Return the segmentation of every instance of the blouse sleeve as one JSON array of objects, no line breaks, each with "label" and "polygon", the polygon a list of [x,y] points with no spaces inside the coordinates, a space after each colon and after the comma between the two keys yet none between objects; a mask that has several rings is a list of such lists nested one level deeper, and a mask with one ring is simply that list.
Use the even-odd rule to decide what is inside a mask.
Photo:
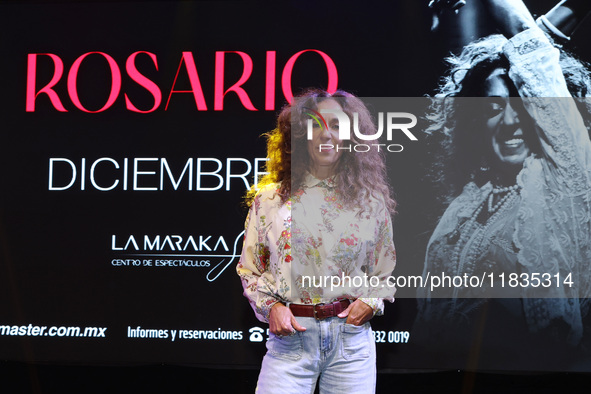
[{"label": "blouse sleeve", "polygon": [[591,143],[583,119],[574,99],[570,96],[559,62],[560,51],[551,45],[546,36],[538,29],[531,29],[518,34],[505,44],[504,51],[510,62],[509,75],[517,87],[529,114],[535,123],[541,149],[540,155],[527,158],[522,171],[518,177],[522,200],[516,219],[516,225],[513,239],[518,249],[518,259],[522,272],[555,275],[571,280],[572,285],[562,284],[545,288],[527,288],[523,290],[525,316],[529,326],[534,330],[548,327],[553,320],[563,320],[570,328],[567,339],[569,343],[578,343],[582,336],[582,316],[584,312],[576,297],[584,299],[591,297],[591,276],[588,266],[591,256],[591,200]]},{"label": "blouse sleeve", "polygon": [[589,188],[589,177],[588,173],[591,163],[591,141],[575,101],[570,94],[559,63],[559,50],[553,46],[543,32],[537,28],[532,28],[516,35],[507,42],[503,49],[510,62],[509,75],[518,89],[526,109],[535,122],[543,157],[552,165],[548,168],[553,174],[553,178],[560,186],[566,188],[571,193],[578,193]]},{"label": "blouse sleeve", "polygon": [[377,277],[379,281],[378,285],[369,287],[368,297],[360,297],[359,299],[370,306],[374,311],[374,315],[383,315],[384,301],[394,302],[394,296],[396,289],[393,282],[389,280],[394,270],[396,263],[396,253],[393,238],[393,230],[391,217],[385,208],[382,219],[379,221],[377,229],[375,249],[368,253],[367,272],[368,277]]},{"label": "blouse sleeve", "polygon": [[245,224],[245,232],[242,253],[237,268],[237,272],[241,279],[245,295],[254,311],[257,318],[263,322],[268,322],[269,314],[273,305],[280,301],[275,294],[275,280],[269,269],[270,255],[270,250],[267,244],[264,229],[264,224],[265,217],[261,217],[260,207],[261,201],[261,196],[259,193],[255,198],[249,211]]}]

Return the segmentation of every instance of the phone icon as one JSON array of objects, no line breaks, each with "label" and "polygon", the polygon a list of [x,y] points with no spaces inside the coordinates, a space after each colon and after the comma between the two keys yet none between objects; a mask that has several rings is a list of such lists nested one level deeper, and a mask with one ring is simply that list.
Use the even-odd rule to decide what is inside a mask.
[{"label": "phone icon", "polygon": [[250,335],[249,340],[252,342],[262,342],[264,338],[262,334],[264,331],[262,328],[258,327],[252,327],[249,331]]}]

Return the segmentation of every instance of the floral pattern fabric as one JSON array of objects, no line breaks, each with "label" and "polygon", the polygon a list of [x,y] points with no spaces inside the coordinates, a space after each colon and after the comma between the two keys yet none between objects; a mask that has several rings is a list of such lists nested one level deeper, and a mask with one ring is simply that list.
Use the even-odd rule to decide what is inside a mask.
[{"label": "floral pattern fabric", "polygon": [[[277,193],[279,184],[273,184],[261,189],[255,197],[246,220],[243,250],[237,268],[245,293],[259,320],[266,322],[271,308],[276,302],[304,304],[330,303],[338,299],[359,299],[371,306],[376,314],[383,314],[383,299],[393,302],[395,289],[387,286],[386,279],[392,274],[396,261],[396,254],[392,237],[392,224],[390,215],[384,205],[375,199],[365,208],[350,209],[345,206],[332,179],[319,180],[308,174],[303,187],[292,193],[292,197],[283,205]],[[341,286],[331,286],[332,277],[341,279]],[[343,286],[342,277],[351,277],[350,285]],[[368,279],[361,283],[361,278],[374,278],[371,282],[374,286],[367,286]],[[352,278],[360,278],[355,282]]]}]

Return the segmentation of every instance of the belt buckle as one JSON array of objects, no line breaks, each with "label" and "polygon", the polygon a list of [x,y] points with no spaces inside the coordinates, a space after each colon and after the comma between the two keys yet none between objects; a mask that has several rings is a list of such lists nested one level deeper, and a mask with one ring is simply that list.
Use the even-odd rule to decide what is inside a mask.
[{"label": "belt buckle", "polygon": [[313,305],[313,314],[315,319],[320,321],[321,320],[325,319],[327,317],[318,317],[318,312],[316,308],[318,306],[322,306],[327,305],[324,303],[321,303]]}]

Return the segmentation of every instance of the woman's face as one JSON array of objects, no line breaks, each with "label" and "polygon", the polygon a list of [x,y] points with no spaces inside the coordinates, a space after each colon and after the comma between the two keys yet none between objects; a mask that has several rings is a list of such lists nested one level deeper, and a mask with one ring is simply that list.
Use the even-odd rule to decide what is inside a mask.
[{"label": "woman's face", "polygon": [[487,138],[490,138],[494,163],[505,168],[509,167],[522,166],[524,161],[529,155],[531,151],[527,141],[533,130],[524,130],[530,128],[529,116],[518,99],[508,99],[512,96],[519,97],[513,83],[509,78],[505,69],[497,67],[484,82],[484,95],[491,98],[485,104]]},{"label": "woman's face", "polygon": [[[313,135],[311,140],[308,140],[308,151],[310,159],[310,173],[319,179],[324,179],[334,175],[340,158],[343,151],[336,148],[342,147],[342,142],[339,138],[339,124],[336,115],[328,113],[323,113],[328,129],[323,124],[322,127],[315,122],[313,124]],[[342,111],[342,108],[336,100],[330,98],[323,100],[316,109],[320,112],[324,109],[337,109]]]}]

